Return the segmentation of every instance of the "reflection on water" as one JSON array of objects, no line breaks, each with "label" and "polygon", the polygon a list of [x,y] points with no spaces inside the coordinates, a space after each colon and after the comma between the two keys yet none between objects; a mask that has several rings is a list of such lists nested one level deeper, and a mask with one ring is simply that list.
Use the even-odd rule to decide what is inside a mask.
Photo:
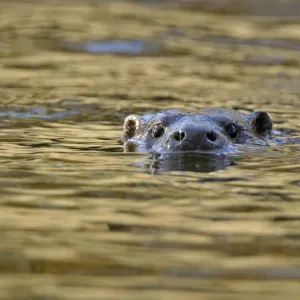
[{"label": "reflection on water", "polygon": [[160,154],[154,155],[154,157],[148,160],[149,162],[140,163],[138,166],[146,168],[153,174],[164,172],[179,171],[202,172],[212,172],[220,170],[228,166],[231,166],[235,164],[230,158],[224,155],[205,154],[191,153],[176,153],[172,154]]},{"label": "reflection on water", "polygon": [[48,114],[45,108],[40,108],[38,109],[34,109],[28,112],[9,111],[1,112],[0,113],[0,117],[5,118],[38,118],[46,120],[60,120],[66,117],[68,117],[72,118],[72,117],[77,114],[75,112],[67,111],[60,112],[51,114],[52,113]]},{"label": "reflection on water", "polygon": [[[279,19],[274,12],[280,7],[297,7],[294,1],[253,2],[253,7],[267,13],[252,13],[265,17],[253,18],[245,15],[249,9],[234,7],[235,16],[202,12],[200,5],[216,3],[221,7],[232,1],[197,1],[200,6],[193,10],[180,9],[180,6],[140,5],[136,2],[68,1],[1,1],[0,44],[0,151],[0,237],[0,299],[180,299],[265,299],[299,299],[300,231],[300,183],[299,64],[300,24],[298,19]],[[264,110],[270,113],[274,121],[274,130],[289,134],[278,137],[289,142],[224,156],[188,154],[152,157],[135,153],[125,153],[119,141],[125,116],[132,113],[143,114],[174,107],[195,110],[209,106],[239,109],[245,111]],[[69,41],[77,49],[58,49],[57,41]],[[149,41],[157,52],[144,54],[142,49]],[[94,52],[104,52],[127,55],[89,55]],[[161,43],[168,51],[168,55],[161,56]],[[159,37],[159,45],[152,44],[152,37]],[[210,10],[230,13],[230,4],[227,10]],[[93,44],[77,41],[100,41]]]},{"label": "reflection on water", "polygon": [[79,52],[85,52],[93,54],[112,54],[135,55],[160,55],[164,53],[163,47],[158,44],[149,41],[135,40],[110,40],[105,41],[92,42],[72,43],[63,43],[61,46],[62,49],[70,51]]}]

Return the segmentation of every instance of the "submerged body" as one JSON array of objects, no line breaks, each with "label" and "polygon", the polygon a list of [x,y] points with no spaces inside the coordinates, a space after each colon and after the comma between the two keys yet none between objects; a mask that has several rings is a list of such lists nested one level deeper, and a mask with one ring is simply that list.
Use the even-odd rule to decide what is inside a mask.
[{"label": "submerged body", "polygon": [[237,145],[245,144],[252,145],[268,145],[273,141],[272,128],[272,121],[269,115],[265,112],[260,111],[247,114],[232,110],[207,108],[194,113],[185,111],[172,109],[142,116],[134,115],[130,115],[125,119],[123,128],[125,141],[124,148],[126,152],[154,152],[158,153],[191,152],[218,153],[225,153]]}]

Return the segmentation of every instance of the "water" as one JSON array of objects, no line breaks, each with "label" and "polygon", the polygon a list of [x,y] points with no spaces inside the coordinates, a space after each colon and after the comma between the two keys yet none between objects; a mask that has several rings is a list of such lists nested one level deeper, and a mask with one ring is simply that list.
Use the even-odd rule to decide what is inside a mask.
[{"label": "water", "polygon": [[[279,19],[273,16],[241,13],[222,15],[175,7],[132,3],[91,1],[39,2],[2,1],[0,29],[0,129],[1,144],[0,173],[1,205],[0,224],[0,299],[199,299],[298,299],[300,291],[300,208],[299,78],[300,52],[299,19]],[[195,110],[208,106],[240,109],[245,111],[264,110],[270,113],[274,121],[274,128],[290,135],[295,142],[227,156],[197,158],[190,156],[171,159],[154,159],[145,154],[125,153],[119,140],[124,117],[131,113],[142,114],[167,108],[182,107]],[[90,41],[152,41],[153,45],[161,45],[162,53],[119,53],[113,46],[111,55],[69,52],[61,48],[62,43],[84,43]]]},{"label": "water", "polygon": [[153,43],[141,40],[107,40],[105,41],[95,41],[71,43],[62,43],[60,47],[66,51],[80,52],[84,52],[94,54],[108,54],[131,55],[161,55],[164,51],[162,47],[158,44]]}]

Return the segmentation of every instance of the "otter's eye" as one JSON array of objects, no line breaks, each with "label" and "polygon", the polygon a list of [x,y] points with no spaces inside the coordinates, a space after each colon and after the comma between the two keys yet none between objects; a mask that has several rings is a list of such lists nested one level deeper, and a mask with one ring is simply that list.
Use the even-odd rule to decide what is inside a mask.
[{"label": "otter's eye", "polygon": [[225,130],[228,135],[232,138],[233,138],[233,139],[237,137],[238,132],[237,131],[237,127],[233,124],[228,124],[227,126],[226,124]]},{"label": "otter's eye", "polygon": [[152,135],[154,138],[158,138],[164,134],[164,127],[160,124],[156,124],[152,129]]}]

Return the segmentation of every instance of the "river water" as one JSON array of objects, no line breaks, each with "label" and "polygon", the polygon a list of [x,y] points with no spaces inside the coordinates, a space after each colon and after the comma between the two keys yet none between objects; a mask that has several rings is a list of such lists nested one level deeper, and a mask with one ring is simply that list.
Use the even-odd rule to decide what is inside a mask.
[{"label": "river water", "polygon": [[[104,1],[0,1],[0,124],[1,128],[0,201],[0,299],[152,299],[300,299],[300,147],[299,142],[300,118],[300,13],[296,1],[267,1],[260,7],[257,2],[231,1],[139,1],[126,2]],[[158,161],[145,154],[124,153],[120,140],[123,119],[130,113],[143,114],[167,108],[180,107],[195,110],[208,106],[230,108],[246,111],[267,110],[274,120],[274,128],[290,135],[295,142],[219,158],[208,157],[198,161],[192,157]]]}]

